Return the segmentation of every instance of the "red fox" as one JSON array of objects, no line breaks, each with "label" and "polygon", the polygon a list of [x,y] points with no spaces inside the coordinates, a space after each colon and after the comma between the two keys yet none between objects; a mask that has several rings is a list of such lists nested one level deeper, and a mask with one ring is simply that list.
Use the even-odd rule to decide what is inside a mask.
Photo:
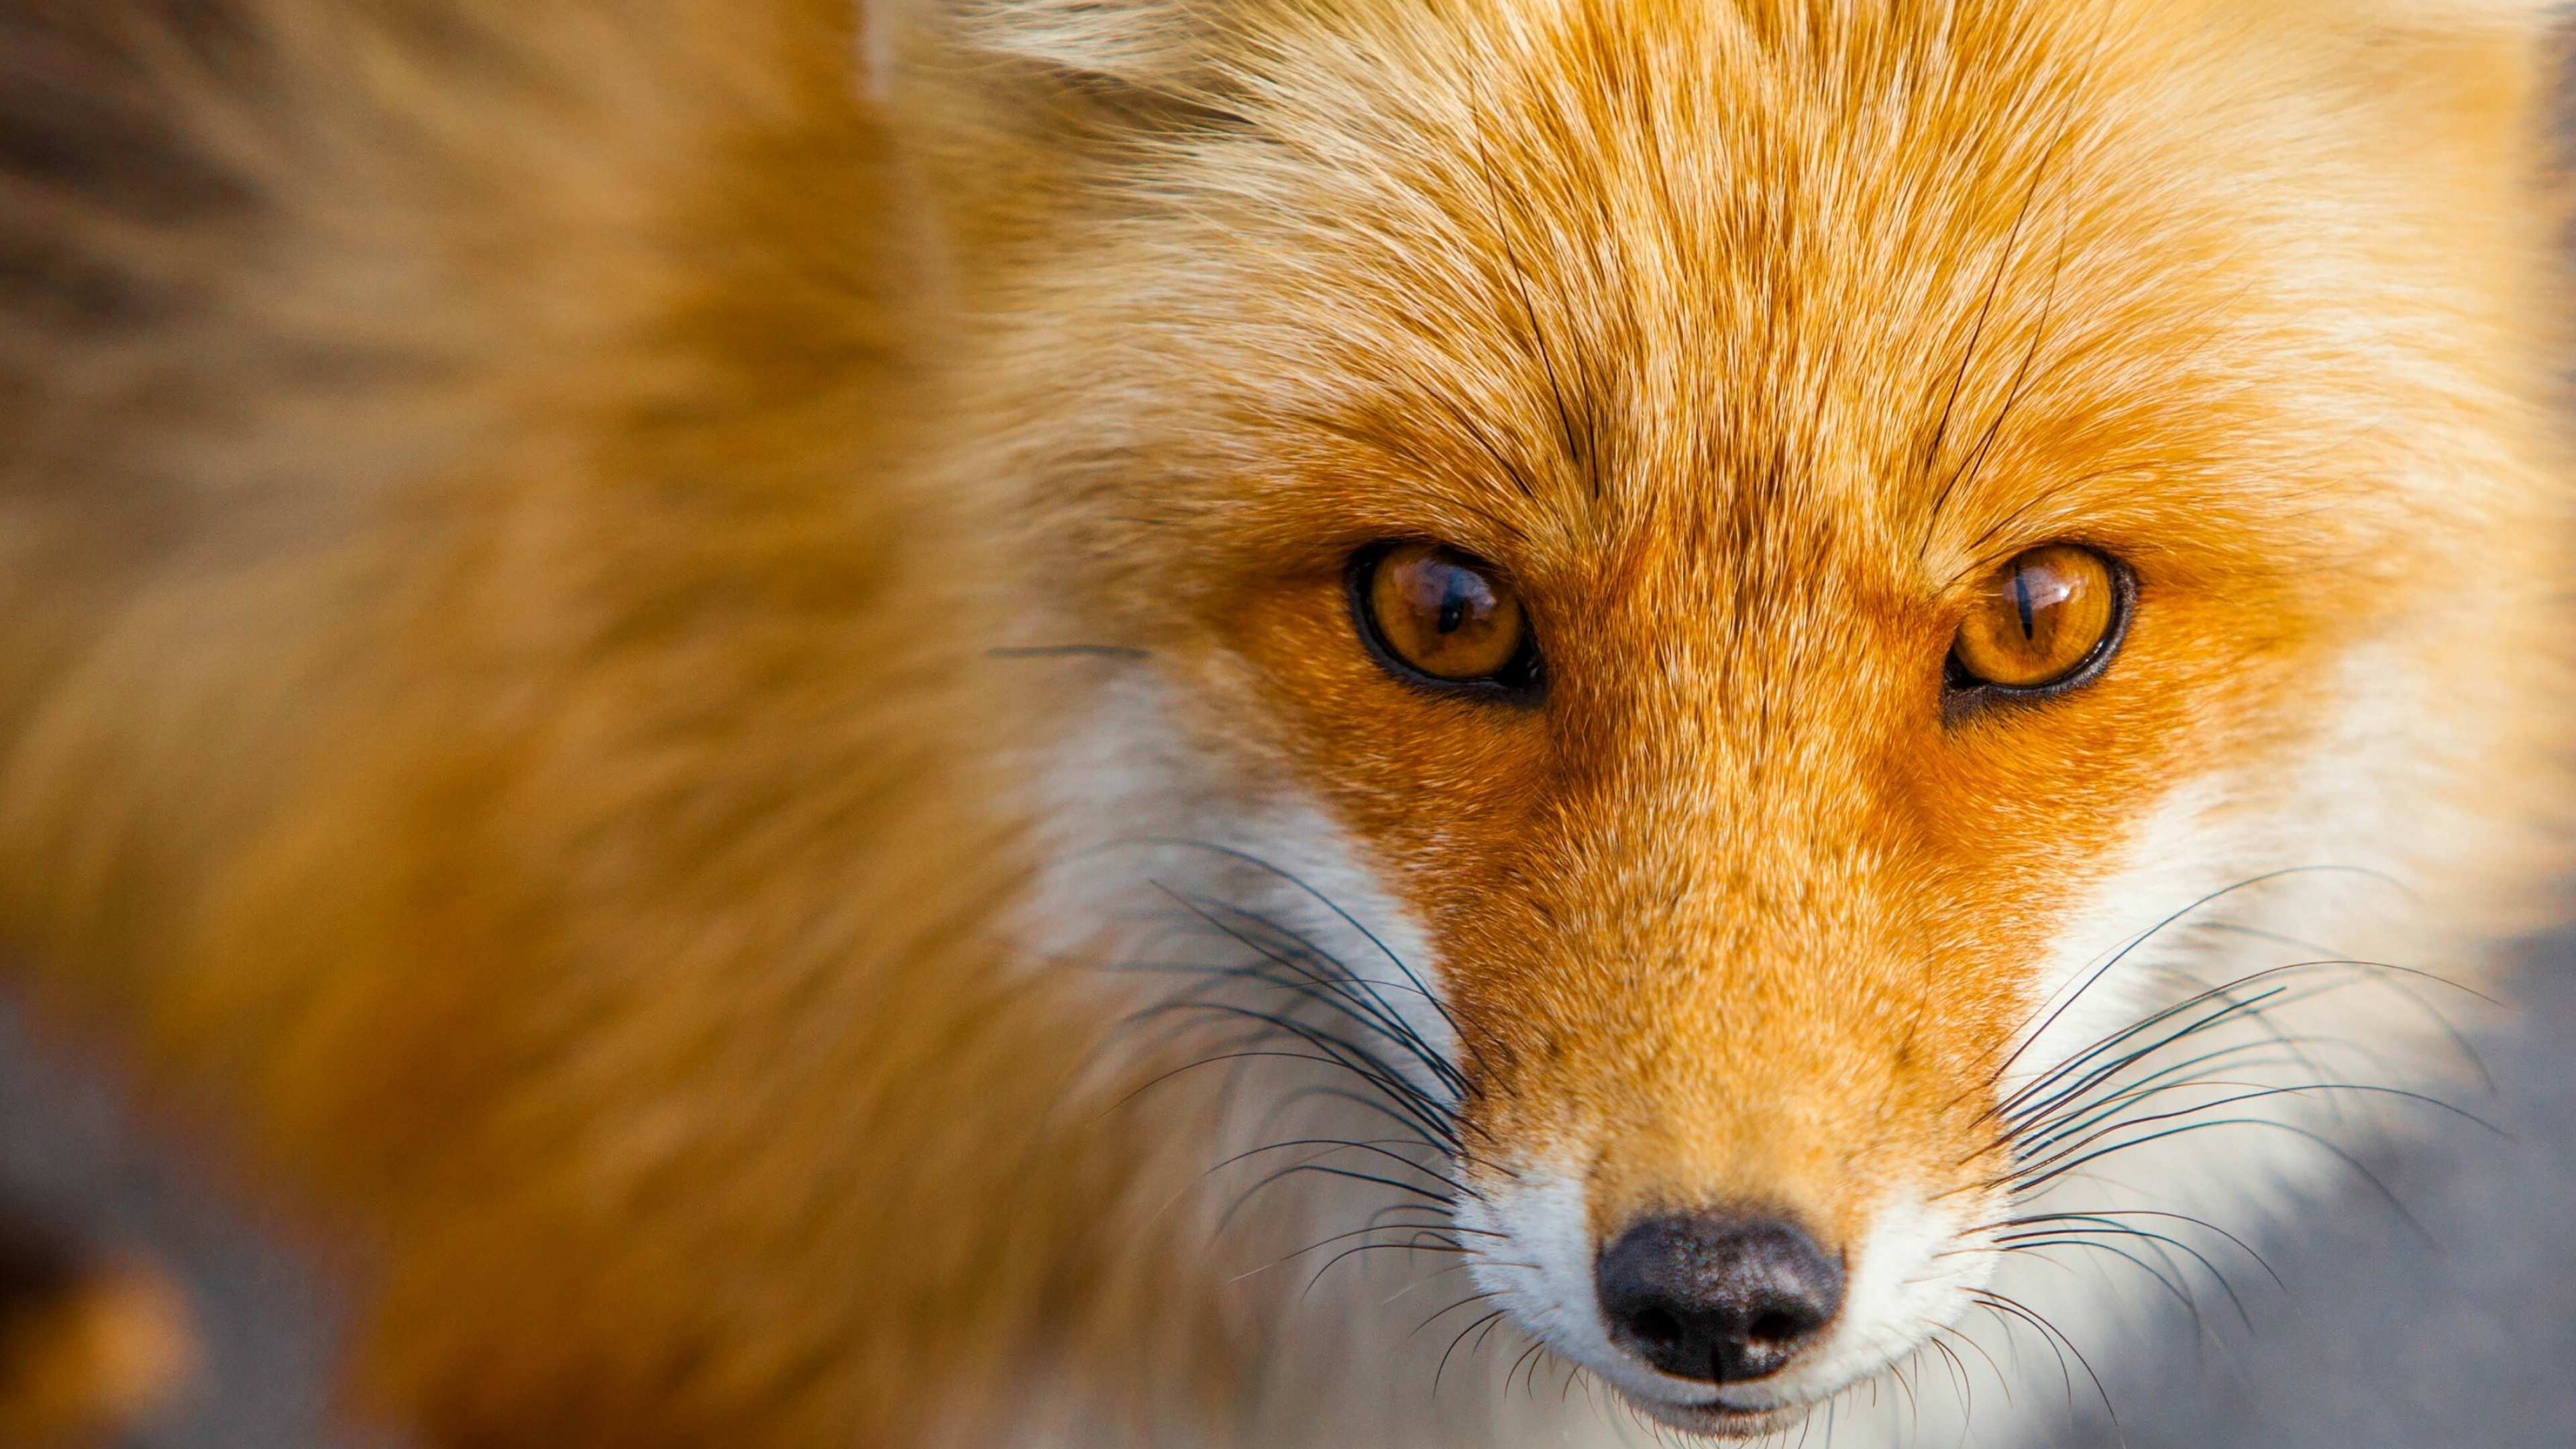
[{"label": "red fox", "polygon": [[1645,1425],[1733,1438],[1828,1426],[1845,1448],[1952,1422],[1986,1446],[2041,1432],[2163,1308],[2242,1284],[2266,1209],[2331,1185],[2383,1133],[2450,1119],[2460,1022],[2501,942],[2543,920],[2564,837],[2568,547],[2547,6],[2522,0],[888,0],[7,0],[1,7],[0,922],[48,1019],[117,1042],[141,1080],[295,1208],[363,1295],[346,1408],[438,1446],[1387,1446],[1611,1443]]}]

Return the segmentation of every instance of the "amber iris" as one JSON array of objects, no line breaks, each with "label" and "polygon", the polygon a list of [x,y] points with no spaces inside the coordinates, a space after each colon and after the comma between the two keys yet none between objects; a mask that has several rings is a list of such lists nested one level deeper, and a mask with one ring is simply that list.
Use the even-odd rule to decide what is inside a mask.
[{"label": "amber iris", "polygon": [[1485,563],[1439,544],[1419,542],[1391,546],[1369,563],[1360,592],[1377,640],[1397,664],[1438,682],[1508,682],[1523,664],[1527,626],[1520,600],[1507,581]]},{"label": "amber iris", "polygon": [[2014,689],[2038,688],[2069,678],[2092,661],[2115,625],[2120,606],[2119,583],[2112,564],[2095,551],[2074,545],[2052,545],[2026,551],[2009,561],[1982,589],[1959,626],[1952,655],[1958,671],[1974,682]]}]

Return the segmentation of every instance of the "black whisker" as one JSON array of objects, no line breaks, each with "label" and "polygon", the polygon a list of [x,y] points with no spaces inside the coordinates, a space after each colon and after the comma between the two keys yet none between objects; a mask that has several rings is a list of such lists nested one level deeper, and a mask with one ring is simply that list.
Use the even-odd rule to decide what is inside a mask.
[{"label": "black whisker", "polygon": [[[2171,1091],[2179,1086],[2247,1086],[2248,1090],[2193,1106],[2119,1120],[2053,1153],[2035,1159],[2001,1180],[2018,1183],[2028,1174],[2034,1182],[2058,1175],[2054,1165],[2115,1133],[2160,1122],[2176,1121],[2201,1113],[2274,1097],[2324,1092],[2345,1092],[2393,1097],[2446,1112],[2486,1130],[2503,1140],[2511,1140],[2502,1130],[2455,1105],[2419,1092],[2371,1084],[2327,1083],[2273,1086],[2219,1082],[2195,1082],[2160,1088]],[[2118,1143],[2103,1151],[2118,1150],[2169,1134],[2159,1132],[2140,1139]],[[2084,1161],[2100,1156],[2101,1152],[2085,1154]],[[2232,1119],[2251,1122],[2271,1119]]]},{"label": "black whisker", "polygon": [[2093,1220],[2146,1217],[2177,1221],[2225,1239],[2261,1268],[2277,1287],[2286,1288],[2286,1284],[2259,1251],[2237,1235],[2195,1216],[2168,1210],[2099,1208],[2080,1214],[2054,1213],[2030,1215],[2007,1219],[1992,1225],[1989,1230],[1994,1231],[2079,1218]]},{"label": "black whisker", "polygon": [[2282,868],[2253,876],[2212,891],[2180,907],[2140,933],[2133,936],[2078,979],[2071,992],[2063,986],[2043,1005],[2046,1014],[2024,1031],[2021,1042],[1994,1069],[1993,1076],[1998,1080],[2087,992],[2132,953],[2170,927],[2203,908],[2234,893],[2294,875],[2333,872],[2379,876],[2378,872],[2351,866],[2317,865]]},{"label": "black whisker", "polygon": [[1433,1392],[1435,1396],[1451,1357],[1470,1335],[1481,1329],[1488,1329],[1505,1316],[1507,1310],[1497,1309],[1470,1323],[1457,1334],[1443,1353],[1436,1369],[1433,1381]]},{"label": "black whisker", "polygon": [[[2062,1373],[2066,1373],[2065,1356],[2071,1354],[2093,1384],[2107,1414],[2111,1416],[2116,1434],[2119,1428],[2116,1411],[2104,1383],[2077,1346],[2048,1319],[2008,1296],[1990,1289],[1972,1289],[1972,1297],[1993,1309],[2010,1315],[2037,1328],[2058,1353]],[[2069,1409],[2073,1404],[2072,1381],[2069,1375],[2067,1382]]]},{"label": "black whisker", "polygon": [[2317,1132],[2273,1119],[2250,1117],[2181,1124],[2137,1139],[2115,1143],[2058,1166],[2036,1178],[2016,1185],[2026,1192],[2115,1153],[2155,1141],[2199,1131],[2232,1126],[2257,1126],[2285,1132],[2312,1142],[2351,1168],[2428,1246],[2437,1246],[2429,1233],[2378,1176],[2345,1149]]}]

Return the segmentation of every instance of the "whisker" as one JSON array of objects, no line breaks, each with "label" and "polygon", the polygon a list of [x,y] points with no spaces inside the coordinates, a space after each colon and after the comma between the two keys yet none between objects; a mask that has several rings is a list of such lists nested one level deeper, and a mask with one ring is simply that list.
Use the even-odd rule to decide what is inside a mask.
[{"label": "whisker", "polygon": [[2272,1119],[2250,1117],[2181,1124],[2136,1140],[2116,1143],[2059,1166],[2020,1187],[2026,1192],[2114,1153],[2154,1141],[2198,1131],[2231,1126],[2259,1126],[2281,1131],[2309,1140],[2350,1167],[2429,1247],[2439,1245],[2382,1180],[2345,1149],[2317,1132]]},{"label": "whisker", "polygon": [[2199,1217],[2167,1210],[2098,1208],[2082,1214],[2039,1214],[2003,1220],[1982,1231],[1994,1231],[2026,1225],[2034,1225],[2077,1217],[2097,1220],[2130,1217],[2148,1217],[2178,1221],[2225,1239],[2264,1271],[2278,1287],[2286,1289],[2286,1283],[2262,1255],[2242,1238]]},{"label": "whisker", "polygon": [[1436,1395],[1447,1364],[1456,1351],[1465,1341],[1469,1335],[1490,1327],[1505,1316],[1506,1310],[1497,1309],[1470,1323],[1456,1335],[1442,1355],[1434,1375],[1432,1391]]},{"label": "whisker", "polygon": [[2319,873],[2351,873],[2387,879],[2382,873],[2361,867],[2337,865],[2312,865],[2281,868],[2249,877],[2209,892],[2179,908],[2131,938],[2078,978],[2071,988],[2060,987],[2043,1006],[2046,1014],[2024,1032],[2022,1041],[1996,1067],[1992,1076],[1999,1079],[2089,990],[2137,949],[2200,909],[2236,893],[2295,875]]},{"label": "whisker", "polygon": [[[2034,1251],[2054,1247],[2078,1247],[2108,1253],[2132,1264],[2180,1304],[2191,1317],[2198,1332],[2204,1335],[2208,1332],[2197,1301],[2186,1284],[2168,1276],[2169,1263],[2164,1269],[2150,1264],[2119,1246],[2070,1229],[2055,1235],[2033,1236],[2008,1244],[2014,1251]],[[2243,1316],[2243,1306],[2238,1302],[2237,1311]],[[2245,1318],[2246,1326],[2251,1329],[2251,1317]]]},{"label": "whisker", "polygon": [[[2372,1084],[2331,1083],[2272,1086],[2218,1082],[2196,1082],[2176,1085],[2247,1086],[2252,1089],[2189,1107],[2119,1120],[2007,1176],[2003,1181],[2019,1181],[2023,1172],[2034,1172],[2065,1160],[2066,1156],[2119,1132],[2160,1122],[2182,1120],[2198,1113],[2276,1097],[2327,1092],[2343,1092],[2392,1097],[2441,1110],[2484,1129],[2503,1140],[2510,1141],[2510,1135],[2463,1109],[2423,1093]],[[2169,1134],[2155,1133],[2135,1141],[2115,1144],[2109,1151],[2141,1144]],[[2042,1180],[2059,1175],[2053,1170],[2033,1180]],[[2270,1121],[2248,1117],[2239,1121]],[[2273,1123],[2286,1128],[2291,1124]]]},{"label": "whisker", "polygon": [[[2120,1430],[2116,1410],[2102,1380],[2076,1345],[2047,1319],[2011,1297],[1991,1289],[1979,1288],[1971,1295],[1993,1309],[2012,1315],[2039,1330],[2044,1338],[2057,1352],[2062,1373],[2066,1372],[2066,1355],[2071,1354],[2093,1384],[2106,1412],[2111,1417],[2116,1435]],[[2067,1379],[2068,1405],[2071,1413],[2073,1405],[2072,1381],[2070,1375]]]},{"label": "whisker", "polygon": [[1347,925],[1387,960],[1455,1031],[1461,1026],[1438,995],[1378,936],[1335,901],[1293,873],[1247,852],[1210,842],[1183,838],[1146,837],[1112,844],[1155,846],[1196,849],[1226,858],[1278,879],[1312,900]]}]

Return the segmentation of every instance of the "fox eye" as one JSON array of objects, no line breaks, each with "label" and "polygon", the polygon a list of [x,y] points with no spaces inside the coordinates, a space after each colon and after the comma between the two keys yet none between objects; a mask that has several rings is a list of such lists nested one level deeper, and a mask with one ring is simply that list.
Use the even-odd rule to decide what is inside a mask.
[{"label": "fox eye", "polygon": [[2008,561],[1980,590],[1959,627],[1950,657],[1951,686],[1959,691],[1988,687],[1999,693],[2035,692],[2074,686],[2097,674],[2117,647],[2124,624],[2129,586],[2125,573],[2114,561],[2088,548],[2060,543],[2029,550]]},{"label": "fox eye", "polygon": [[1527,694],[1537,682],[1537,658],[1523,606],[1513,586],[1492,565],[1436,542],[1404,542],[1365,549],[1353,559],[1350,581],[1353,609],[1363,637],[1384,665],[1409,682]]}]

